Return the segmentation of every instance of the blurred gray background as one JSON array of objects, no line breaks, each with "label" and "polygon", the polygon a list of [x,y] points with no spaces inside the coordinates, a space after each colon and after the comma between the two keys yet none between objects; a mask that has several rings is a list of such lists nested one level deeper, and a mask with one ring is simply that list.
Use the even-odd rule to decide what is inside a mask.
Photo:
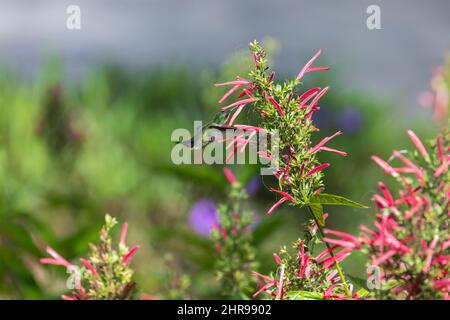
[{"label": "blurred gray background", "polygon": [[[0,65],[15,69],[26,79],[35,76],[43,57],[49,54],[57,54],[63,58],[66,74],[72,79],[80,79],[89,69],[100,64],[114,62],[123,65],[131,70],[162,64],[188,64],[194,67],[217,67],[232,53],[246,47],[249,41],[269,36],[276,38],[281,43],[281,51],[275,58],[276,68],[286,75],[295,75],[307,59],[319,48],[325,50],[321,62],[332,66],[344,89],[363,89],[367,92],[384,97],[396,97],[417,109],[417,93],[428,88],[431,74],[434,68],[441,64],[450,45],[450,0],[421,1],[415,0],[380,1],[346,0],[295,1],[291,0],[270,1],[266,0],[230,0],[226,1],[170,0],[0,0]],[[66,29],[66,7],[72,4],[81,6],[82,29],[77,31]],[[367,7],[374,3],[381,7],[381,30],[368,30],[366,26]]]}]

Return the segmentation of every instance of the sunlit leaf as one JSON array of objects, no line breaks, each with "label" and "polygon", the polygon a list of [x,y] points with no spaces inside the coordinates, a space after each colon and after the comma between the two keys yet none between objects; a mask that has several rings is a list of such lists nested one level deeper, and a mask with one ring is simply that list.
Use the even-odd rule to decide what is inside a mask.
[{"label": "sunlit leaf", "polygon": [[351,206],[351,207],[362,208],[368,208],[368,207],[352,200],[350,200],[344,197],[331,194],[322,193],[312,196],[310,199],[310,204],[334,205]]}]

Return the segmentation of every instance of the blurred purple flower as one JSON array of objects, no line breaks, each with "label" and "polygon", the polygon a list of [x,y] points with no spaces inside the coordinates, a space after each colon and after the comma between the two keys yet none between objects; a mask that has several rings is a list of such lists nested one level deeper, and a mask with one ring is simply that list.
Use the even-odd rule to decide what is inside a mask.
[{"label": "blurred purple flower", "polygon": [[213,225],[219,223],[216,205],[212,200],[204,198],[205,199],[201,199],[194,204],[189,213],[189,223],[194,231],[200,235],[205,237],[209,236],[212,230]]},{"label": "blurred purple flower", "polygon": [[352,107],[348,107],[339,113],[338,118],[339,128],[343,130],[345,134],[346,133],[355,133],[359,131],[362,125],[362,116],[360,112],[356,109]]},{"label": "blurred purple flower", "polygon": [[252,196],[257,193],[261,186],[261,177],[259,176],[254,176],[249,182],[246,187],[246,191],[249,196]]}]

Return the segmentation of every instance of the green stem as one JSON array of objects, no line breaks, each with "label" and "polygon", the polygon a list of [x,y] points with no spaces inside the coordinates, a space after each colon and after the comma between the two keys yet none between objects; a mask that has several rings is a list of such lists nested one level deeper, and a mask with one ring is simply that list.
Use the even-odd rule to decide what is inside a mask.
[{"label": "green stem", "polygon": [[[326,242],[324,241],[325,244],[330,253],[331,257],[333,257],[334,263],[342,282],[343,282],[344,287],[346,294],[350,297],[351,295],[350,290],[347,284],[346,280],[339,263],[335,257],[330,245]],[[317,226],[319,231],[322,238],[323,240],[324,236],[325,238],[322,226],[319,223],[317,219],[314,215],[310,207],[308,205],[307,207],[310,214],[313,218]]]}]

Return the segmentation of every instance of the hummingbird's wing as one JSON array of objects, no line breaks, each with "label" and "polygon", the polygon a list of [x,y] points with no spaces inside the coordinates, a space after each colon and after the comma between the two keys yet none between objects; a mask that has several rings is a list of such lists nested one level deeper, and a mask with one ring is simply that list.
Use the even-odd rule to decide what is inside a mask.
[{"label": "hummingbird's wing", "polygon": [[[211,128],[219,129],[220,130],[233,129],[233,127],[226,125],[230,118],[233,110],[238,107],[234,107],[224,111],[220,111],[215,114],[212,120],[205,124],[195,132],[194,136],[190,139],[179,142],[177,142],[182,144],[191,149],[198,149],[202,143],[209,143],[215,140],[214,137],[206,137],[206,139],[203,139],[203,135],[206,129]],[[195,145],[196,140],[200,142],[199,145]]]},{"label": "hummingbird's wing", "polygon": [[209,127],[214,128],[220,130],[235,129],[236,129],[235,127],[226,125],[215,125],[213,124]]},{"label": "hummingbird's wing", "polygon": [[193,137],[190,139],[179,142],[177,142],[177,144],[181,144],[180,143],[184,145],[190,149],[197,149],[199,148],[199,144],[195,146],[195,142],[198,141],[199,141],[201,145],[203,139],[202,138],[204,131],[211,126],[212,121],[210,121],[204,125],[200,128],[198,128]]}]

